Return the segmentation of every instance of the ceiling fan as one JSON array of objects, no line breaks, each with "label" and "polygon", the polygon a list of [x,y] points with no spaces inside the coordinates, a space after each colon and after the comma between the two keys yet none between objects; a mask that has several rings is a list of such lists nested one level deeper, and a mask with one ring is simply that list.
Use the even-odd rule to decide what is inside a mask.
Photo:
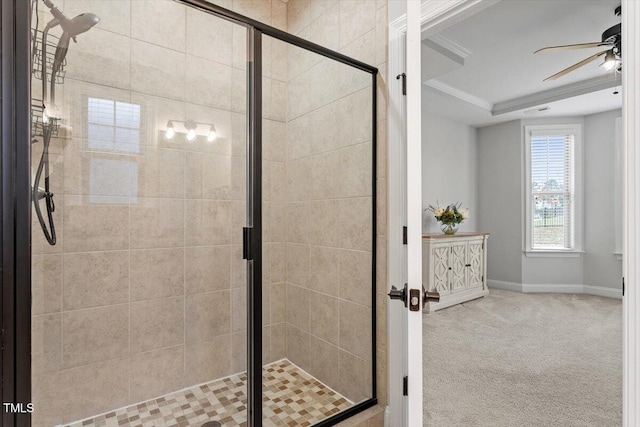
[{"label": "ceiling fan", "polygon": [[[537,53],[579,49],[606,46],[607,49],[590,56],[583,60],[551,76],[547,77],[544,81],[555,80],[566,75],[575,70],[603,56],[604,56],[604,61],[601,67],[608,71],[615,69],[621,71],[622,64],[621,60],[622,50],[621,24],[617,24],[603,31],[601,38],[603,41],[597,42],[546,47],[533,52]],[[615,9],[615,15],[619,17],[621,14],[621,5]]]}]

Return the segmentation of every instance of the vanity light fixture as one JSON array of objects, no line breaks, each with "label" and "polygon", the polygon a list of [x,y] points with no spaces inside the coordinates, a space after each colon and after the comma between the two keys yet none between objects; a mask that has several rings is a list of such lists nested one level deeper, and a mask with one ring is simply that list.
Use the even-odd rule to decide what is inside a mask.
[{"label": "vanity light fixture", "polygon": [[[189,119],[185,121],[179,120],[169,120],[167,123],[164,135],[165,139],[170,140],[174,139],[177,136],[182,136],[187,141],[191,143],[197,140],[199,136],[206,137],[207,143],[213,143],[217,138],[217,132],[214,124],[210,123],[198,123]],[[198,131],[199,127],[205,128],[209,127],[208,133],[200,132]],[[180,124],[179,132],[174,124]]]}]

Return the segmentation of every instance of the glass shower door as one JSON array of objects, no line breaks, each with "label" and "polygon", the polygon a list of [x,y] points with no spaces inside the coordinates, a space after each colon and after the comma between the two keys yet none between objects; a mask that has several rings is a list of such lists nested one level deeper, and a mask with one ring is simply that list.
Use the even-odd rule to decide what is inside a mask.
[{"label": "glass shower door", "polygon": [[[242,248],[242,229],[247,223],[247,28],[171,0],[137,1],[122,0],[38,2],[32,20],[34,42],[32,146],[33,185],[43,225],[34,210],[32,229],[32,353],[33,425],[200,425],[209,420],[235,426],[246,422],[247,278]],[[83,14],[90,17],[93,25],[70,44],[66,58],[55,55],[66,36],[55,17]]]},{"label": "glass shower door", "polygon": [[374,97],[373,79],[370,73],[275,38],[264,35],[263,40],[263,154],[262,169],[264,222],[263,325],[264,425],[313,425],[371,402],[375,397],[375,344],[374,340],[375,286],[374,266],[375,254],[375,188],[373,115]]}]

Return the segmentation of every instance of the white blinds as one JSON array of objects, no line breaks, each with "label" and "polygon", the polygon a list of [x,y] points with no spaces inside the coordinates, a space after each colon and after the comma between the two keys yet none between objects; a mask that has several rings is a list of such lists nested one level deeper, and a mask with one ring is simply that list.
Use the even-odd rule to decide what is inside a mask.
[{"label": "white blinds", "polygon": [[554,134],[531,133],[530,151],[531,225],[531,249],[574,249],[574,244],[574,158],[574,151],[575,135],[558,131]]},{"label": "white blinds", "polygon": [[93,151],[113,151],[132,154],[139,153],[141,120],[141,114],[140,105],[106,99],[94,98],[87,98],[87,136],[89,149]]}]

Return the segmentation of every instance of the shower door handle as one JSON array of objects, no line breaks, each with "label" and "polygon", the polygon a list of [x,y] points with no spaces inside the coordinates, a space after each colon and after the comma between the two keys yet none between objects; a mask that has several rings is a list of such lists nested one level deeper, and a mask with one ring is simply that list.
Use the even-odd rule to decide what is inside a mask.
[{"label": "shower door handle", "polygon": [[254,259],[251,246],[252,237],[252,233],[253,227],[243,227],[243,259],[248,260],[252,260]]}]

